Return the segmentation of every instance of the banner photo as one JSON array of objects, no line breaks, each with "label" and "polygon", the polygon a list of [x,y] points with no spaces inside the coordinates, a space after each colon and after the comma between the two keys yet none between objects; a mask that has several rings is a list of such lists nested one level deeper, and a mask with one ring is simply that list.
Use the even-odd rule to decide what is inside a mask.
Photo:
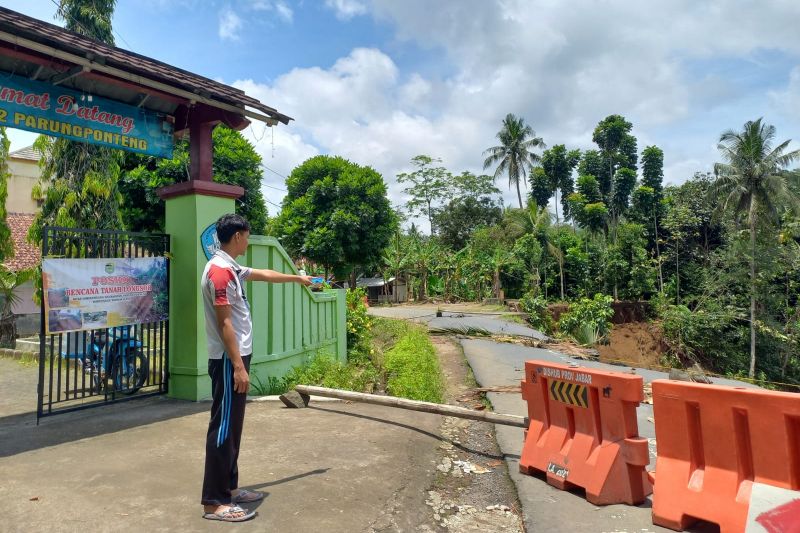
[{"label": "banner photo", "polygon": [[42,264],[42,273],[46,328],[48,334],[128,325],[166,320],[168,316],[167,258],[162,257],[73,259],[45,258]]},{"label": "banner photo", "polygon": [[172,158],[173,146],[173,125],[165,114],[126,104],[74,90],[33,80],[0,71],[0,125],[88,143],[101,145],[164,158]]}]

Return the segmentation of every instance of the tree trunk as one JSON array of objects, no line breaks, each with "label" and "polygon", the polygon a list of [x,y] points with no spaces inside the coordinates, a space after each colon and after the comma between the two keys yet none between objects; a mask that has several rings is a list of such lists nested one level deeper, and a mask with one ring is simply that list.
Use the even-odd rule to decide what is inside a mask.
[{"label": "tree trunk", "polygon": [[755,259],[756,246],[755,225],[755,217],[751,215],[750,228],[751,254],[750,263],[751,292],[750,303],[750,335],[751,336],[749,377],[754,378],[756,359],[756,343],[755,320],[756,294]]},{"label": "tree trunk", "polygon": [[556,224],[559,224],[558,202],[558,188],[556,188],[555,191],[555,208],[556,220]]},{"label": "tree trunk", "polygon": [[680,279],[679,276],[679,256],[678,241],[676,237],[675,251],[676,255],[676,305],[680,305],[680,300],[679,283]]},{"label": "tree trunk", "polygon": [[516,181],[516,186],[518,194],[518,198],[520,209],[523,209],[523,204],[521,196],[521,193],[519,185],[519,180]]},{"label": "tree trunk", "polygon": [[560,291],[561,301],[564,301],[565,297],[564,296],[564,278],[563,265],[563,261],[559,261],[560,277]]},{"label": "tree trunk", "polygon": [[663,275],[659,244],[658,229],[656,213],[654,209],[654,223],[655,237],[656,255],[658,267],[659,283],[659,292],[663,294]]},{"label": "tree trunk", "polygon": [[354,290],[357,286],[357,280],[356,275],[357,277],[356,271],[354,266],[353,268],[350,275],[350,287]]},{"label": "tree trunk", "polygon": [[496,299],[500,300],[500,273],[499,268],[495,268],[493,275],[493,294]]}]

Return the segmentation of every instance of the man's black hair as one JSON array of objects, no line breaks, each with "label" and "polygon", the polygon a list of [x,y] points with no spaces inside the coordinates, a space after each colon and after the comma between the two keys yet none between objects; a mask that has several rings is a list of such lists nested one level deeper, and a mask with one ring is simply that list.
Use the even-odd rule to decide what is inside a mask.
[{"label": "man's black hair", "polygon": [[231,241],[234,234],[240,231],[250,231],[250,226],[247,220],[239,214],[225,214],[218,219],[216,226],[217,235],[220,243],[225,244]]}]

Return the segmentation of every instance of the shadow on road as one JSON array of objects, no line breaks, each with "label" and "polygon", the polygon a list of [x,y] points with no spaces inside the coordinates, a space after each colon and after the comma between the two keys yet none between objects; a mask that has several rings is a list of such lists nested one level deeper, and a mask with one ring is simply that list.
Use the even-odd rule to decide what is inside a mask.
[{"label": "shadow on road", "polygon": [[478,450],[472,449],[452,440],[407,424],[385,419],[362,414],[347,412],[329,408],[325,408],[309,405],[308,408],[335,414],[360,418],[397,426],[425,435],[439,441],[448,442],[454,447],[466,452],[476,454],[489,459],[503,459],[504,455],[491,454]]},{"label": "shadow on road", "polygon": [[156,397],[118,404],[114,404],[42,419],[36,427],[36,412],[31,412],[0,417],[0,457],[6,457],[38,449],[120,431],[131,428],[196,414],[210,410],[210,403],[189,402],[161,397]]}]

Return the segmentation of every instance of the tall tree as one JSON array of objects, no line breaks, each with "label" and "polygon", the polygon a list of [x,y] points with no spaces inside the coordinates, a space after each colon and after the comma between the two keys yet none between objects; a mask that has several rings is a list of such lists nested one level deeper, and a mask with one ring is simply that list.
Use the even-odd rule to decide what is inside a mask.
[{"label": "tall tree", "polygon": [[[42,210],[37,216],[28,235],[36,242],[41,242],[41,230],[44,225],[114,229],[122,226],[119,210],[121,199],[118,188],[122,155],[119,150],[63,139],[52,139],[41,135],[34,145],[41,155],[40,163],[41,169],[40,185],[34,189],[34,194],[43,201]],[[104,43],[114,45],[112,21],[116,0],[61,0],[55,17],[63,21],[67,29]]]},{"label": "tall tree", "polygon": [[[541,160],[541,165],[550,181],[551,189],[557,193],[560,192],[560,200],[562,204],[565,218],[569,216],[568,209],[568,203],[565,198],[574,191],[574,181],[572,177],[573,172],[580,159],[580,150],[575,150],[567,151],[566,147],[563,145],[556,145],[549,149],[544,151]],[[559,223],[558,206],[558,198],[556,201],[556,222]]]},{"label": "tall tree", "polygon": [[578,176],[590,175],[594,177],[597,181],[601,191],[604,197],[611,191],[611,177],[608,173],[608,167],[602,155],[596,150],[586,150],[583,154],[578,166]]},{"label": "tall tree", "polygon": [[433,217],[435,207],[447,194],[451,177],[445,168],[440,166],[433,166],[434,162],[439,164],[442,160],[425,155],[416,155],[410,162],[417,168],[413,172],[398,174],[397,182],[410,184],[402,191],[411,197],[406,203],[406,209],[411,216],[424,216],[428,219],[432,233],[434,232]]},{"label": "tall tree", "polygon": [[659,291],[663,292],[663,275],[661,263],[659,236],[659,226],[662,215],[663,167],[663,151],[658,147],[653,145],[645,148],[642,153],[642,184],[644,188],[649,188],[652,193],[640,195],[640,200],[646,201],[642,206],[648,215],[647,220],[641,220],[645,227],[653,227],[653,241],[659,276]]},{"label": "tall tree", "polygon": [[764,124],[760,118],[745,123],[742,131],[727,130],[721,135],[718,146],[724,162],[716,163],[714,168],[716,177],[714,188],[722,202],[722,207],[732,207],[737,214],[745,216],[750,234],[750,358],[749,376],[754,378],[756,361],[756,231],[760,216],[767,221],[775,221],[787,207],[796,210],[800,200],[788,187],[786,174],[781,171],[794,161],[800,159],[800,150],[786,152],[791,140],[787,140],[774,147],[775,126]]},{"label": "tall tree", "polygon": [[[130,153],[126,154],[119,186],[122,197],[120,212],[125,228],[134,231],[164,231],[165,203],[158,197],[157,188],[188,180],[189,148],[187,140],[176,143],[172,159],[157,158]],[[213,131],[213,178],[215,182],[241,186],[245,192],[235,203],[236,213],[245,217],[250,223],[253,234],[265,234],[267,222],[267,210],[261,187],[263,177],[262,160],[252,145],[241,133],[219,124]]]},{"label": "tall tree", "polygon": [[548,205],[553,193],[551,181],[542,167],[533,167],[530,174],[531,194],[531,199],[533,199],[537,207],[542,208],[547,208]]},{"label": "tall tree", "polygon": [[540,156],[531,150],[538,148],[542,148],[546,146],[542,139],[536,136],[535,132],[530,125],[526,124],[524,119],[509,113],[503,121],[501,130],[497,133],[497,137],[500,142],[498,146],[491,147],[484,152],[485,158],[483,168],[486,169],[497,164],[494,174],[496,180],[502,173],[507,173],[509,178],[509,187],[516,186],[520,209],[524,208],[520,188],[520,181],[525,181],[529,169],[540,160]]},{"label": "tall tree", "polygon": [[288,192],[283,202],[283,209],[276,224],[284,246],[294,256],[305,256],[342,276],[349,269],[351,273],[351,283],[355,283],[356,267],[378,264],[384,251],[397,226],[397,221],[387,196],[387,188],[382,176],[370,167],[363,167],[339,157],[317,156],[309,159],[293,170],[286,181]]},{"label": "tall tree", "polygon": [[600,148],[608,170],[604,177],[608,177],[609,183],[597,176],[601,184],[601,190],[608,204],[610,197],[612,182],[617,168],[636,168],[636,142],[629,133],[633,125],[620,115],[610,115],[598,123],[593,133],[593,140]]},{"label": "tall tree", "polygon": [[8,161],[10,142],[7,136],[5,127],[0,127],[0,262],[13,255],[14,252],[10,229],[7,220],[7,214],[6,205],[8,193],[8,179],[10,175],[8,168]]}]

